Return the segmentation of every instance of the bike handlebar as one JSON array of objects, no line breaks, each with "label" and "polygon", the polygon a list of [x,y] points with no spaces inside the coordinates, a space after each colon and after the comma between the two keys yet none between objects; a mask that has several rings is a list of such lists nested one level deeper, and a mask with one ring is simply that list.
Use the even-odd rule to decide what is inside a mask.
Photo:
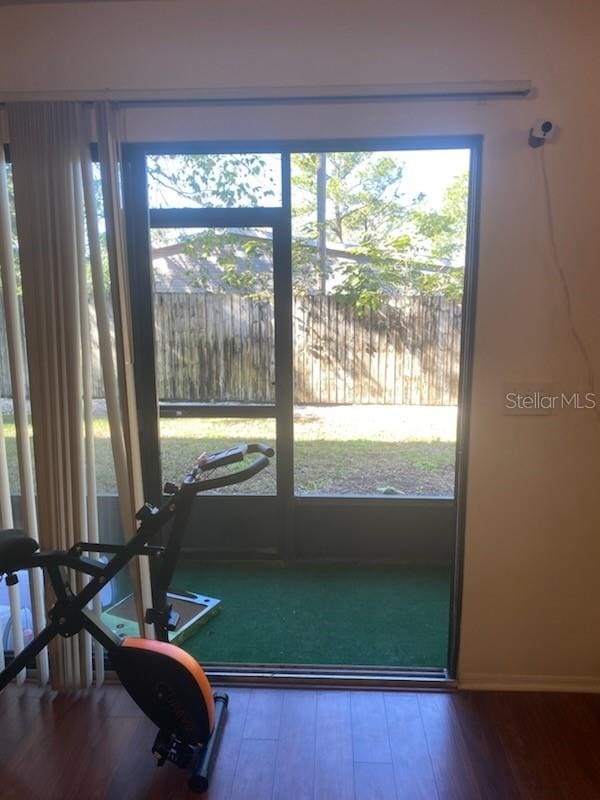
[{"label": "bike handlebar", "polygon": [[252,477],[267,467],[270,462],[268,457],[262,455],[247,467],[215,478],[198,481],[191,475],[183,482],[187,485],[193,485],[196,493],[204,492],[213,489],[244,482]]},{"label": "bike handlebar", "polygon": [[260,453],[268,458],[274,457],[274,449],[267,445],[260,443],[256,443],[254,444],[247,444],[247,451],[249,454],[254,453]]},{"label": "bike handlebar", "polygon": [[230,448],[207,456],[201,457],[198,461],[198,467],[200,471],[205,472],[211,470],[233,463],[239,462],[243,460],[247,454],[259,453],[269,458],[273,456],[274,452],[273,448],[267,445],[259,443],[251,444],[240,444]]},{"label": "bike handlebar", "polygon": [[[243,444],[200,458],[196,466],[186,477],[183,483],[186,487],[194,485],[197,493],[213,489],[244,482],[266,468],[269,464],[269,460],[274,454],[273,448],[268,445],[260,443]],[[198,480],[199,473],[210,471],[233,463],[242,462],[246,455],[260,453],[260,458],[255,460],[247,467],[213,478]]]}]

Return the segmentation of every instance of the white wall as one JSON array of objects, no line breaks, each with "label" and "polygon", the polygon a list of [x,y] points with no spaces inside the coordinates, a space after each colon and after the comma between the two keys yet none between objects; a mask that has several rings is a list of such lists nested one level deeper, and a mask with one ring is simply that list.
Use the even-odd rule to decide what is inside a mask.
[{"label": "white wall", "polygon": [[460,678],[465,685],[600,687],[600,420],[593,413],[573,410],[540,417],[511,417],[502,414],[504,388],[515,382],[553,382],[558,391],[586,391],[586,368],[570,328],[563,291],[553,261],[540,166],[541,152],[528,149],[525,136],[532,119],[547,115],[561,125],[560,137],[544,148],[552,197],[557,251],[571,291],[573,318],[595,367],[600,357],[600,329],[597,310],[600,293],[600,158],[597,150],[600,110],[596,83],[600,65],[600,7],[584,0],[463,0],[295,2],[222,0],[213,4],[162,0],[155,2],[69,4],[0,9],[0,94],[13,91],[191,88],[227,86],[317,85],[430,81],[532,79],[537,90],[533,99],[489,102],[439,102],[192,110],[178,117],[173,110],[149,117],[137,111],[127,119],[131,138],[228,138],[480,133],[485,135],[480,259]]}]

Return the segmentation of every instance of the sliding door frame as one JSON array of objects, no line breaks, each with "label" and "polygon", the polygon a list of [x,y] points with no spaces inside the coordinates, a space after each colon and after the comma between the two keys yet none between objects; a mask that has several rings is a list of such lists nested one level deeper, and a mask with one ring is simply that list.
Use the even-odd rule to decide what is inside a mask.
[{"label": "sliding door frame", "polygon": [[[157,504],[161,499],[159,435],[159,409],[155,373],[150,236],[150,227],[180,225],[182,218],[195,227],[261,225],[273,228],[273,266],[275,305],[275,327],[276,399],[274,405],[195,405],[164,404],[163,409],[191,416],[266,418],[275,416],[277,427],[277,496],[281,525],[276,557],[291,558],[298,555],[294,529],[296,512],[321,514],[344,502],[355,508],[404,519],[418,508],[431,516],[432,525],[445,514],[453,529],[453,556],[447,669],[437,676],[452,681],[457,673],[462,595],[469,428],[474,343],[481,181],[482,135],[347,139],[325,139],[315,140],[140,143],[123,145],[124,204],[126,210],[134,341],[134,353],[144,485],[148,498]],[[291,231],[291,154],[297,152],[314,153],[364,151],[441,150],[446,149],[470,149],[469,197],[464,288],[462,312],[457,441],[456,446],[455,491],[453,498],[419,497],[393,498],[310,496],[294,496],[293,455],[293,359]],[[146,177],[146,155],[233,154],[242,153],[280,153],[282,161],[282,203],[278,208],[242,209],[185,209],[149,210]],[[223,498],[204,497],[218,508]],[[264,675],[273,675],[273,666],[265,666]],[[215,675],[226,675],[215,664]],[[318,677],[311,667],[309,678]],[[293,673],[302,676],[302,667]]]}]

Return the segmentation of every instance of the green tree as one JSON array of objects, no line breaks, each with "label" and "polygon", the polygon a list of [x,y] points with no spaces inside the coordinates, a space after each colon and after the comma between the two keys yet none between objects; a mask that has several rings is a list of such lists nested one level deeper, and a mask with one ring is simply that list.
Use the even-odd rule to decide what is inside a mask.
[{"label": "green tree", "polygon": [[[316,189],[318,156],[314,154],[296,154],[292,156],[294,253],[295,280],[302,279],[302,286],[309,291],[317,290],[316,278],[326,272],[331,284],[331,291],[359,309],[378,306],[385,296],[400,289],[406,282],[406,264],[404,256],[410,245],[410,239],[406,233],[398,233],[409,216],[413,201],[407,202],[402,195],[402,165],[389,156],[362,152],[340,152],[326,155],[326,189],[327,211],[323,222],[318,222],[316,214]],[[317,264],[314,242],[322,231],[321,226],[325,228],[328,248],[339,251],[324,264]]]},{"label": "green tree", "polygon": [[457,258],[464,257],[464,250],[466,243],[469,181],[468,171],[458,175],[446,190],[440,211],[425,211],[417,209],[413,215],[413,219],[421,249],[427,251],[426,262],[435,265],[434,269],[423,268],[417,286],[425,294],[441,293],[458,300],[462,295],[464,264],[460,266],[453,266]]}]

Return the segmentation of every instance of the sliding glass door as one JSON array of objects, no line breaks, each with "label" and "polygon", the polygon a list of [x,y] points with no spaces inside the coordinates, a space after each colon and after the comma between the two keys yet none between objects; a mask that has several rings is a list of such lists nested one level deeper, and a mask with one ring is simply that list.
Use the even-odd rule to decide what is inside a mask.
[{"label": "sliding glass door", "polygon": [[[475,196],[478,140],[450,139],[214,146],[130,146],[126,151],[125,189],[132,282],[134,340],[145,482],[150,499],[159,502],[162,482],[180,479],[198,454],[252,439],[272,443],[277,453],[272,468],[246,484],[199,498],[186,540],[187,552],[218,560],[268,559],[310,563],[410,565],[414,573],[430,565],[444,574],[431,591],[438,635],[437,646],[408,655],[410,644],[373,658],[389,667],[452,669],[456,648],[449,622],[460,586],[455,570],[464,499],[466,415],[470,370],[470,328],[474,310]],[[421,619],[418,594],[406,593],[409,619]]]}]

